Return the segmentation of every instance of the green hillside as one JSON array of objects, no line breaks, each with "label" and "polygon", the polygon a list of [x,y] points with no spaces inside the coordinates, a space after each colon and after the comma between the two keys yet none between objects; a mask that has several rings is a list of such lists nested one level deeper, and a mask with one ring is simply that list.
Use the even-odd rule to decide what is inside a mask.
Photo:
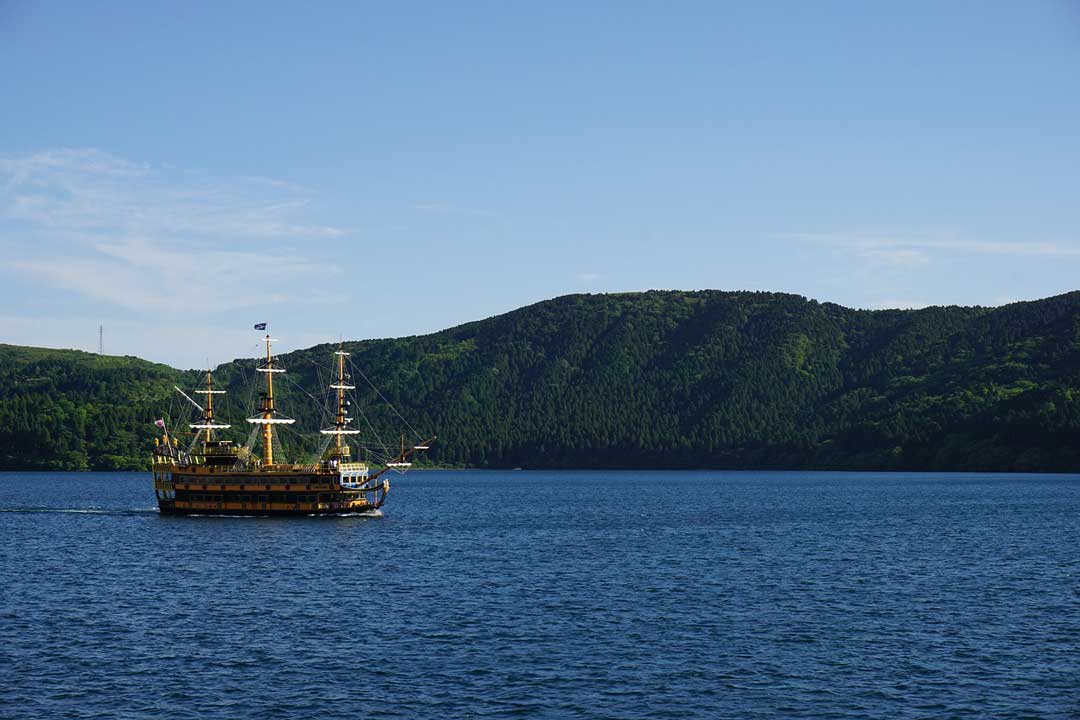
[{"label": "green hillside", "polygon": [[[346,343],[352,359],[417,430],[440,435],[429,457],[437,464],[503,467],[671,467],[1074,471],[1080,462],[1080,292],[997,308],[939,307],[913,311],[860,311],[785,294],[707,291],[566,296],[427,336]],[[180,411],[171,383],[194,387],[198,375],[131,358],[101,357],[85,353],[0,346],[0,468],[142,468],[153,436],[152,418]],[[309,430],[321,424],[307,393],[322,397],[334,348],[327,345],[283,355],[290,382],[281,386],[279,406]],[[240,360],[219,368],[216,376],[231,390],[225,411],[241,441],[249,429],[241,419],[253,402],[254,360]],[[360,377],[353,377],[361,392],[359,406],[389,444],[399,425]],[[291,453],[312,449],[300,438],[286,433],[282,438]]]},{"label": "green hillside", "polygon": [[148,455],[155,434],[152,419],[182,373],[172,368],[131,357],[102,356],[74,350],[55,350],[0,345],[0,469],[141,469],[148,466]]}]

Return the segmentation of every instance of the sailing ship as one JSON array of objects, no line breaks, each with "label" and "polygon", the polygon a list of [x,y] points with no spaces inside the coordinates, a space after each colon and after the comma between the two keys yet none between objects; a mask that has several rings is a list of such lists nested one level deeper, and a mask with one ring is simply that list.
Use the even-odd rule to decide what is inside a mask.
[{"label": "sailing ship", "polygon": [[[163,418],[155,422],[164,435],[156,440],[152,461],[154,487],[159,509],[162,515],[316,516],[371,513],[383,506],[390,488],[387,471],[403,472],[411,466],[410,456],[427,449],[435,437],[407,447],[403,435],[401,447],[377,466],[354,458],[345,438],[361,434],[361,430],[351,427],[345,391],[356,389],[346,381],[344,343],[334,352],[337,378],[329,387],[335,391],[336,407],[333,424],[319,431],[324,439],[312,462],[288,463],[275,448],[277,428],[296,423],[279,412],[274,399],[274,376],[286,371],[271,355],[272,339],[268,332],[265,338],[265,363],[255,368],[265,376],[265,392],[261,393],[258,411],[246,421],[253,426],[250,437],[243,447],[217,435],[232,426],[218,421],[214,413],[214,397],[226,392],[214,387],[212,372],[206,372],[206,387],[195,392],[205,396],[205,409],[176,387],[203,415],[188,426],[195,433],[188,449],[181,449],[179,438],[170,432]],[[252,450],[261,436],[261,456]],[[255,329],[266,329],[261,322]]]}]

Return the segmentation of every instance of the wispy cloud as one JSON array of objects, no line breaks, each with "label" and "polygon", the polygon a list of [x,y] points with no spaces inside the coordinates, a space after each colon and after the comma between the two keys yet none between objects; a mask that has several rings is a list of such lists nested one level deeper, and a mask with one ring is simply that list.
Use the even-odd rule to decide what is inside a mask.
[{"label": "wispy cloud", "polygon": [[581,272],[576,275],[576,280],[581,283],[589,284],[593,283],[601,278],[600,274],[593,272]]},{"label": "wispy cloud", "polygon": [[91,148],[60,148],[40,152],[32,155],[16,157],[0,156],[0,171],[7,179],[9,187],[39,180],[44,177],[51,177],[55,179],[68,178],[80,174],[94,175],[100,177],[135,177],[147,175],[150,167],[145,164],[134,163]]},{"label": "wispy cloud", "polygon": [[912,265],[923,264],[930,261],[930,252],[942,251],[1034,257],[1080,258],[1080,244],[1042,241],[991,241],[963,238],[952,236],[919,235],[903,236],[883,234],[849,232],[819,233],[787,232],[772,234],[775,238],[823,244],[854,249],[861,256],[897,265]]},{"label": "wispy cloud", "polygon": [[433,213],[447,215],[455,215],[465,217],[494,218],[498,215],[491,211],[476,208],[464,207],[450,203],[439,202],[433,203],[414,204],[413,209],[425,213]]},{"label": "wispy cloud", "polygon": [[294,244],[340,237],[341,228],[303,221],[312,197],[297,186],[264,178],[242,178],[229,182],[198,177],[176,170],[127,160],[95,149],[57,149],[20,157],[0,156],[0,246],[12,251],[17,245],[27,257],[8,263],[7,269],[55,287],[136,310],[180,313],[228,309],[286,301],[320,302],[338,299],[333,293],[310,292],[333,267],[297,251]]},{"label": "wispy cloud", "polygon": [[920,249],[916,248],[867,246],[856,246],[856,254],[860,257],[878,264],[890,266],[914,266],[927,264],[930,260],[926,253]]}]

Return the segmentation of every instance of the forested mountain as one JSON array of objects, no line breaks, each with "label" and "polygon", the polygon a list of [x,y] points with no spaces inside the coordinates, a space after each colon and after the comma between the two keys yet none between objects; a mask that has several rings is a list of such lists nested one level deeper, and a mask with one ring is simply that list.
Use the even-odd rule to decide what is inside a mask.
[{"label": "forested mountain", "polygon": [[[919,310],[863,311],[775,293],[654,291],[642,293],[566,296],[430,335],[346,343],[352,361],[419,432],[440,435],[428,458],[436,464],[502,467],[668,467],[1080,471],[1080,292],[996,308],[936,307]],[[154,433],[153,418],[180,410],[171,384],[191,389],[200,376],[132,358],[102,357],[86,353],[0,346],[0,468],[144,468]],[[323,398],[334,347],[326,345],[282,355],[290,380],[281,387],[279,406],[310,430],[321,424],[307,393]],[[224,411],[240,441],[250,429],[242,419],[253,403],[254,360],[237,360],[214,371],[231,393]],[[399,426],[357,371],[358,405],[376,430]],[[309,449],[298,437],[282,435],[293,454]],[[383,429],[387,444],[394,444],[397,430]]]},{"label": "forested mountain", "polygon": [[0,469],[140,469],[148,466],[148,454],[156,432],[151,422],[182,373],[170,367],[128,357],[101,356],[79,351],[42,349],[0,345]]}]

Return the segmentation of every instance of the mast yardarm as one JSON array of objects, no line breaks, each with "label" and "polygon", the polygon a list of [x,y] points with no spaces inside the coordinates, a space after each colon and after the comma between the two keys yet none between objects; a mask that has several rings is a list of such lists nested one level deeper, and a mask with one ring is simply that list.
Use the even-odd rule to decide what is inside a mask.
[{"label": "mast yardarm", "polygon": [[226,429],[232,426],[228,424],[217,423],[214,418],[213,409],[213,399],[215,394],[225,394],[225,390],[214,390],[212,382],[212,372],[208,370],[207,375],[207,386],[205,390],[196,390],[196,394],[203,394],[207,396],[207,404],[201,422],[189,424],[192,429],[197,429],[205,432],[204,442],[208,444],[212,441],[212,431],[219,429]]},{"label": "mast yardarm", "polygon": [[338,368],[338,381],[329,386],[337,391],[337,410],[333,429],[320,430],[322,434],[335,436],[335,446],[334,457],[345,458],[351,453],[348,446],[344,444],[343,435],[360,434],[359,430],[348,428],[347,423],[351,420],[346,413],[345,391],[355,389],[355,386],[345,383],[344,358],[350,354],[343,350],[343,342],[339,342],[339,350],[335,352]]},{"label": "mast yardarm", "polygon": [[268,333],[265,337],[266,349],[266,366],[256,368],[257,371],[265,373],[267,380],[267,390],[262,399],[260,416],[246,419],[249,423],[263,425],[263,465],[270,466],[274,465],[273,444],[273,433],[272,426],[276,424],[293,424],[295,420],[278,416],[274,406],[273,391],[273,374],[286,372],[284,368],[274,367],[271,352],[271,344],[273,340]]}]

